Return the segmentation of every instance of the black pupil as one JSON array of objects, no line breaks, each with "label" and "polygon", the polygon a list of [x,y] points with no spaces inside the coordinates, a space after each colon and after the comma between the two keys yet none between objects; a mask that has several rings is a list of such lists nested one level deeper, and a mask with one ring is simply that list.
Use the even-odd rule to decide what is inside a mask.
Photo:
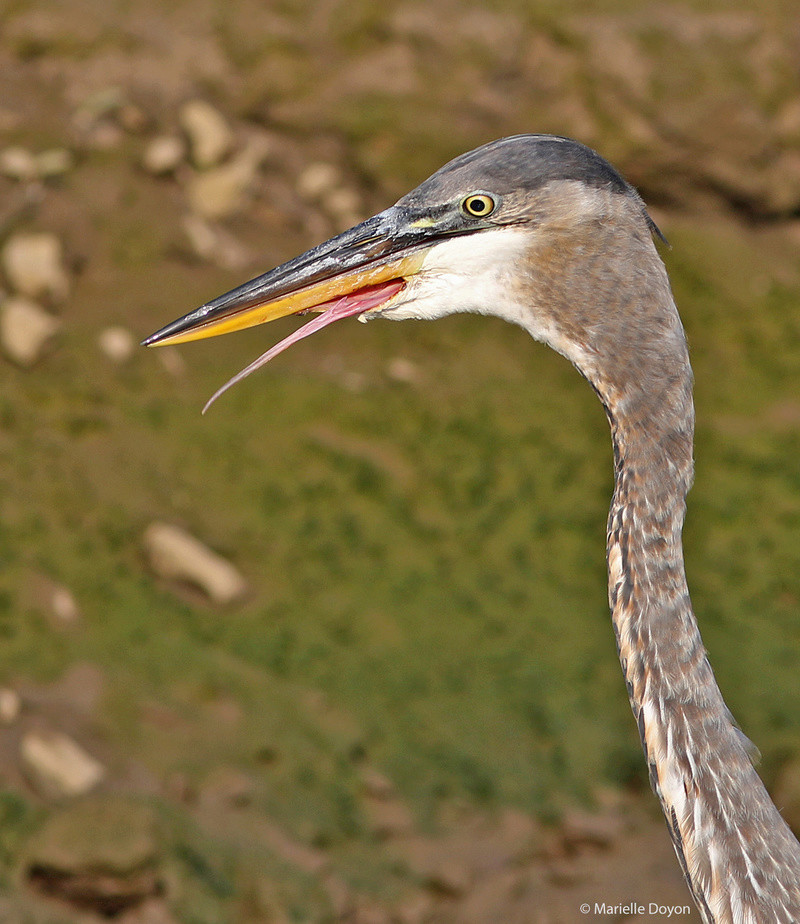
[{"label": "black pupil", "polygon": [[487,202],[483,199],[477,197],[470,201],[470,210],[474,213],[480,214],[486,211],[488,207]]}]

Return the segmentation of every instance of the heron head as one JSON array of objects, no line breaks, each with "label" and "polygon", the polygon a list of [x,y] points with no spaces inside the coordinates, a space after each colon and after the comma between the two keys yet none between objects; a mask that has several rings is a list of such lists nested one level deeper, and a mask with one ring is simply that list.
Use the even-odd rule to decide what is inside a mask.
[{"label": "heron head", "polygon": [[432,319],[459,312],[494,314],[527,327],[533,335],[563,352],[563,335],[553,313],[566,296],[557,293],[565,259],[598,248],[598,232],[614,227],[618,212],[631,217],[633,231],[650,244],[650,231],[657,231],[636,192],[604,159],[587,147],[568,139],[545,135],[519,135],[493,142],[454,159],[391,207],[293,259],[198,308],[145,339],[145,345],[175,344],[238,330],[292,314],[314,311],[321,313],[242,371],[214,396],[259,367],[292,343],[342,317],[405,319]]}]

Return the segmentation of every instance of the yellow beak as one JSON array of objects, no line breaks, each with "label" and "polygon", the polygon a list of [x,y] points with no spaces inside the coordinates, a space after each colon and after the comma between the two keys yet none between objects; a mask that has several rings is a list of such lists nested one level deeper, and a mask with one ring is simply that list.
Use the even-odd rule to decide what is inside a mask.
[{"label": "yellow beak", "polygon": [[[419,230],[409,226],[398,207],[393,207],[199,308],[156,332],[144,341],[146,346],[176,344],[232,332],[309,310],[322,310],[333,301],[344,296],[357,296],[360,291],[395,281],[402,281],[419,271],[429,244]],[[399,288],[387,286],[385,302],[397,294]],[[363,310],[377,307],[373,296]],[[350,314],[360,313],[355,305]]]}]

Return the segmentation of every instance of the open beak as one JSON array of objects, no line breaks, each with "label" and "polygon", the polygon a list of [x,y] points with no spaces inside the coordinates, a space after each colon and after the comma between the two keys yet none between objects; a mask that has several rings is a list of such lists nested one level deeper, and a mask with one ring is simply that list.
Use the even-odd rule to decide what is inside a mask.
[{"label": "open beak", "polygon": [[206,408],[227,388],[267,362],[292,343],[341,318],[361,314],[385,305],[405,287],[405,280],[419,270],[431,243],[424,228],[411,222],[405,209],[394,206],[297,257],[219,297],[166,326],[143,341],[146,346],[176,344],[236,331],[290,315],[313,310],[323,313],[278,344],[231,380],[212,397]]}]

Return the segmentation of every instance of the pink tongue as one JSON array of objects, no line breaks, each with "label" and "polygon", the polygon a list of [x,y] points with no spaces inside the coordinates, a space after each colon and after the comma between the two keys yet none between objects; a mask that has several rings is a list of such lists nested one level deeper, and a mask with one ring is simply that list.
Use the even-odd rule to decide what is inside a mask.
[{"label": "pink tongue", "polygon": [[203,414],[229,388],[265,365],[276,356],[295,343],[340,319],[360,314],[386,301],[400,291],[405,285],[404,280],[394,280],[389,282],[365,288],[341,297],[331,302],[325,310],[267,351],[228,381],[214,393],[203,408]]}]

